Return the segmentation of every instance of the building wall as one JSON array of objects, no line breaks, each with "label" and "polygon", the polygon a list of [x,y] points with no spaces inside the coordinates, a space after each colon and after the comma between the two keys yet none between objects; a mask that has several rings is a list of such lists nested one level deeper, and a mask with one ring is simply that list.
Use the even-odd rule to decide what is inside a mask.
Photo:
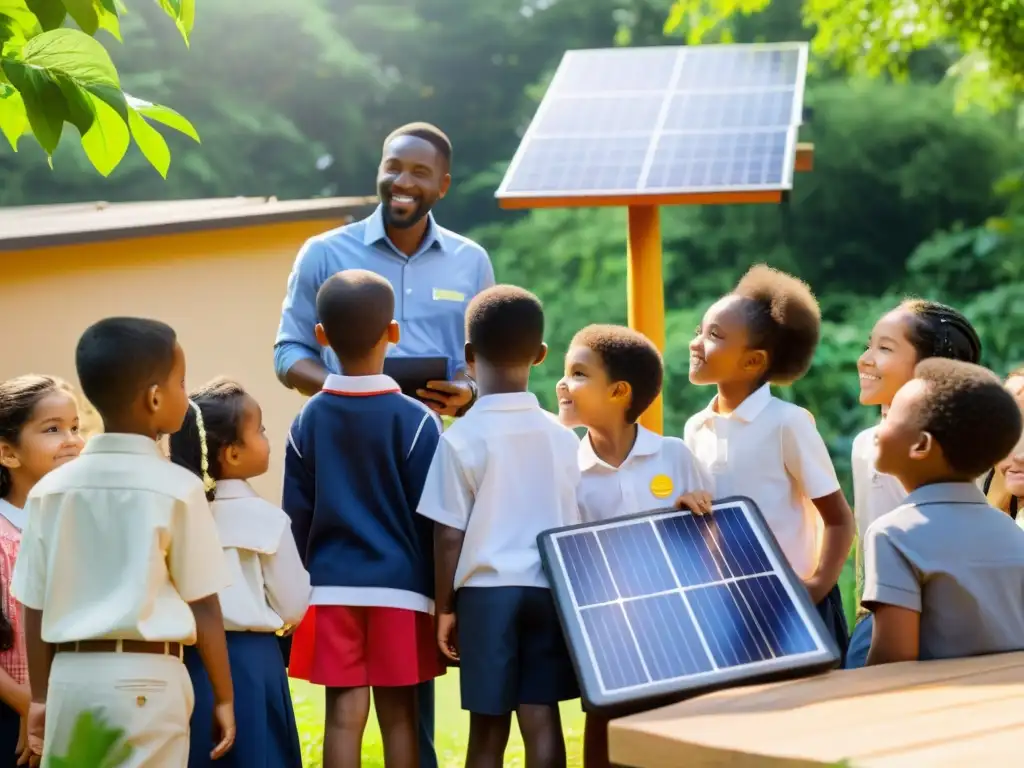
[{"label": "building wall", "polygon": [[26,373],[44,373],[63,377],[76,384],[73,350],[82,331],[95,320],[114,315],[146,316],[162,320],[175,327],[187,358],[187,384],[191,389],[220,374],[239,380],[260,401],[273,451],[268,474],[253,483],[269,500],[279,501],[285,439],[288,427],[304,399],[278,382],[273,371],[273,345],[290,267],[304,239],[342,223],[335,219],[143,238],[103,243],[0,253],[0,308],[4,319],[0,379]]}]

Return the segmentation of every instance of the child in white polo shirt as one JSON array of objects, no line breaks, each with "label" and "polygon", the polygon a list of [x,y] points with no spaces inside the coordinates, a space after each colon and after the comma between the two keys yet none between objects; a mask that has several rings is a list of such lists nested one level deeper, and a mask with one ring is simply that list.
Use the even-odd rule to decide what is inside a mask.
[{"label": "child in white polo shirt", "polygon": [[841,652],[845,655],[848,631],[837,582],[852,545],[855,527],[853,515],[841,490],[828,450],[809,411],[771,395],[769,384],[789,384],[801,378],[809,368],[820,336],[820,309],[807,284],[761,264],[750,269],[733,291],[715,302],[705,314],[690,347],[690,382],[700,385],[717,385],[717,394],[707,407],[687,421],[683,438],[699,461],[712,473],[717,497],[742,495],[755,501],[796,574],[802,579]]},{"label": "child in white polo shirt", "polygon": [[[582,521],[593,522],[670,506],[675,502],[696,512],[708,511],[712,495],[712,480],[680,438],[661,436],[636,423],[659,394],[663,379],[663,362],[659,351],[647,337],[629,328],[612,325],[590,325],[576,334],[566,355],[564,375],[556,387],[561,422],[568,427],[587,427],[578,452],[581,479],[578,495]],[[584,763],[588,768],[598,768],[609,765],[606,718],[588,712],[585,726]]]},{"label": "child in white polo shirt", "polygon": [[538,549],[536,536],[543,531],[577,523],[578,441],[574,433],[541,408],[535,395],[527,390],[531,368],[545,360],[544,315],[540,301],[530,292],[511,286],[495,286],[477,295],[466,310],[466,358],[481,393],[472,409],[442,434],[417,510],[435,522],[437,644],[448,659],[460,661],[462,707],[471,713],[467,765],[502,765],[512,715],[515,711],[531,765],[566,766],[566,757],[558,703],[580,695]]},{"label": "child in white polo shirt", "polygon": [[29,749],[47,765],[55,755],[66,755],[78,715],[91,708],[123,732],[122,740],[133,752],[122,768],[183,768],[188,760],[193,688],[182,658],[182,646],[196,644],[214,690],[215,745],[210,756],[217,760],[229,750],[235,738],[234,696],[218,593],[230,579],[202,481],[164,457],[157,440],[180,429],[189,405],[185,389],[185,357],[172,328],[158,321],[139,318],[106,318],[86,329],[76,347],[76,367],[83,394],[103,418],[104,432],[91,438],[79,457],[53,470],[34,486],[25,504],[26,522],[11,589],[22,604],[32,700],[27,718]]}]

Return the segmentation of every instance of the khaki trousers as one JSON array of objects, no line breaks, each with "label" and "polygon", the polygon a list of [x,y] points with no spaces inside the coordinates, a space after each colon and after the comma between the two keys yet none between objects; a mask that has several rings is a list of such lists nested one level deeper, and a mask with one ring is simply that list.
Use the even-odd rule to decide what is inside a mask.
[{"label": "khaki trousers", "polygon": [[185,666],[176,656],[132,653],[84,653],[65,652],[54,655],[47,696],[43,768],[51,764],[52,756],[66,756],[75,724],[81,713],[91,709],[111,727],[122,729],[124,733],[118,744],[126,742],[132,747],[132,756],[120,768],[183,768],[187,766],[189,747],[189,723],[194,704],[193,688]]}]

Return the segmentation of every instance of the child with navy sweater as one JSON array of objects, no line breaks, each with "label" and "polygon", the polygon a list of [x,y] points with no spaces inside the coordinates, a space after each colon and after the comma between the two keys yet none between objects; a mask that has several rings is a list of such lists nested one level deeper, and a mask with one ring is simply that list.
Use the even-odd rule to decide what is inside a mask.
[{"label": "child with navy sweater", "polygon": [[317,293],[317,340],[335,351],[345,375],[329,375],[322,390],[308,401],[290,429],[286,450],[283,508],[291,516],[293,533],[312,582],[311,608],[296,631],[291,652],[290,675],[327,688],[323,765],[360,765],[362,735],[368,718],[371,690],[383,738],[385,763],[404,767],[418,765],[416,686],[443,673],[434,638],[432,530],[429,521],[415,514],[425,479],[441,433],[441,420],[424,405],[402,394],[397,383],[381,372],[389,343],[397,343],[400,329],[393,319],[395,298],[389,282],[366,270],[346,270],[328,278]]}]

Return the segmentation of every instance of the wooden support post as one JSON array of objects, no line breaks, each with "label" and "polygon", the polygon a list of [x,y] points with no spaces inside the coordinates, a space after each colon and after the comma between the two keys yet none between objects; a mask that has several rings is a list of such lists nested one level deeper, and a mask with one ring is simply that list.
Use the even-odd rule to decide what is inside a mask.
[{"label": "wooden support post", "polygon": [[[662,269],[662,248],[660,228],[660,209],[656,206],[633,205],[628,208],[628,233],[627,292],[628,322],[630,327],[646,335],[664,355],[665,348],[665,326],[664,289]],[[640,418],[640,424],[661,435],[663,428],[663,399],[660,395]]]}]

